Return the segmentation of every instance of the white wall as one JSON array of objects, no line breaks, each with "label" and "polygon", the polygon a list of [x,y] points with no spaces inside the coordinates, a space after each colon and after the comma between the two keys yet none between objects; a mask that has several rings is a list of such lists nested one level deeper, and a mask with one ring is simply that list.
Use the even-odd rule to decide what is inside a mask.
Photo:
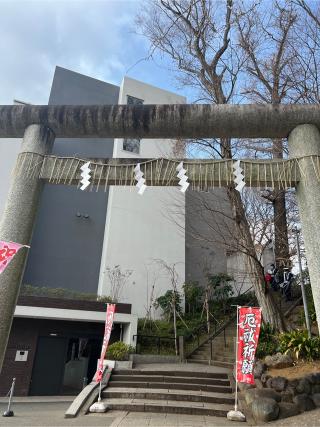
[{"label": "white wall", "polygon": [[[16,305],[14,316],[21,318],[47,319],[56,320],[76,321],[87,322],[98,322],[105,323],[106,316],[105,312],[101,312],[85,310],[79,310],[42,307],[22,306]],[[116,312],[114,318],[114,323],[119,323],[123,325],[123,340],[126,344],[135,345],[135,342],[133,336],[137,334],[137,324],[138,320],[136,316],[131,314],[119,313]]]},{"label": "white wall", "polygon": [[[105,271],[107,267],[113,267],[118,264],[123,271],[129,269],[132,273],[125,288],[120,297],[120,302],[132,303],[132,313],[144,318],[150,299],[151,287],[155,285],[154,295],[155,299],[170,288],[170,278],[155,260],[162,260],[171,266],[175,263],[180,289],[185,279],[185,243],[184,218],[180,215],[176,218],[178,225],[172,219],[172,215],[167,215],[168,205],[172,206],[178,202],[184,209],[185,203],[185,196],[176,188],[148,187],[142,196],[138,195],[136,188],[112,187],[109,193],[109,197],[99,283],[99,294],[110,295],[110,285]],[[127,94],[143,100],[145,104],[158,104],[185,103],[185,98],[126,77],[122,83],[119,98],[119,104],[127,104]],[[152,158],[172,156],[173,141],[167,140],[141,140],[139,155],[123,150],[123,140],[118,138],[115,142],[113,156],[121,158]]]},{"label": "white wall", "polygon": [[12,172],[15,164],[16,159],[20,149],[21,141],[20,139],[4,139],[0,138],[0,223],[2,216],[7,196]]}]

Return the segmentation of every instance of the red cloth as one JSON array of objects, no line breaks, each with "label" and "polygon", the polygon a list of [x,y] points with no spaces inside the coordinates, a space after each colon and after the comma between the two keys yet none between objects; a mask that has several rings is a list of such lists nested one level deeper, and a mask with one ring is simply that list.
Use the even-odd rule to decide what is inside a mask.
[{"label": "red cloth", "polygon": [[237,358],[237,381],[250,384],[254,384],[254,372],[253,372],[256,348],[258,343],[261,323],[261,308],[251,307],[238,307],[238,329]]}]

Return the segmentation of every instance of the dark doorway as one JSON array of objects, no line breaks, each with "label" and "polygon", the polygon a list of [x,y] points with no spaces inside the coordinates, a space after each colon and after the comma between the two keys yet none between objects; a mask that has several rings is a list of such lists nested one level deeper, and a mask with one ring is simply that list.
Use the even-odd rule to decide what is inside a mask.
[{"label": "dark doorway", "polygon": [[97,369],[97,362],[100,356],[102,343],[102,339],[101,338],[99,339],[91,339],[90,342],[90,355],[87,374],[88,382],[89,383],[92,381]]},{"label": "dark doorway", "polygon": [[60,394],[63,375],[64,371],[66,354],[69,339],[60,337],[39,337],[38,342],[34,365],[33,368],[30,390],[30,395],[56,395]]}]

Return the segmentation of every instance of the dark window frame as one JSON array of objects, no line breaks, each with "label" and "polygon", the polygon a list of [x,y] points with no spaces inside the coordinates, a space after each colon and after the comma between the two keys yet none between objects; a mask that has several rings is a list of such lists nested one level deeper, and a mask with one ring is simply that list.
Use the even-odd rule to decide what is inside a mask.
[{"label": "dark window frame", "polygon": [[[138,138],[124,138],[123,140],[123,144],[122,149],[125,151],[135,154],[140,154],[140,139]],[[143,105],[144,101],[144,100],[135,97],[130,95],[127,95],[127,105]]]}]

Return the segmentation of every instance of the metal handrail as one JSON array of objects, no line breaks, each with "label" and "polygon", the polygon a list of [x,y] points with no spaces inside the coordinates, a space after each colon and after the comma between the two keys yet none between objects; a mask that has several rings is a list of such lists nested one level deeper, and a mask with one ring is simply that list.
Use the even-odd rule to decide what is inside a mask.
[{"label": "metal handrail", "polygon": [[[190,334],[185,334],[184,337],[185,339],[196,336],[199,336],[198,332],[200,332],[203,328],[207,329],[208,323],[209,322],[205,321],[196,328],[189,333]],[[210,322],[210,325],[215,325],[215,326],[220,323],[218,320],[214,319],[216,321],[214,322]]]},{"label": "metal handrail", "polygon": [[157,343],[157,347],[158,353],[159,355],[161,351],[161,341],[176,341],[177,345],[176,346],[177,350],[178,348],[178,337],[177,340],[175,338],[175,337],[164,336],[152,335],[137,334],[133,335],[133,340],[136,340],[136,347],[135,345],[136,352],[137,354],[137,347],[139,343],[139,337],[156,339]]},{"label": "metal handrail", "polygon": [[[224,336],[224,345],[226,348],[226,337],[225,330],[232,322],[237,315],[235,312],[223,325],[205,340],[202,342],[201,345],[205,344],[210,341],[211,343],[210,348],[211,360],[212,358],[212,341],[219,335],[223,332]],[[200,345],[200,344],[198,344],[199,345],[186,355],[187,358],[191,356],[192,354],[196,352]],[[244,295],[253,289],[252,285],[250,288],[245,291],[242,295]],[[249,304],[253,303],[253,300],[248,303]],[[199,343],[199,339],[198,342]]]},{"label": "metal handrail", "polygon": [[[222,331],[224,335],[224,347],[226,347],[226,329],[235,318],[236,318],[237,314],[235,313],[216,333],[211,336],[205,341],[201,344],[204,344],[210,341],[211,342],[210,349],[210,353],[211,361],[213,356],[212,351],[212,341],[219,335],[220,335]],[[301,301],[302,297],[297,297],[297,298],[293,305],[284,313],[284,317],[287,317],[295,306],[297,305],[299,301]],[[188,357],[196,351],[198,349],[194,349],[188,356]],[[246,292],[249,292],[253,287],[252,285]],[[249,305],[253,303],[253,300],[248,303]],[[280,308],[281,306],[281,298],[280,300]]]}]

